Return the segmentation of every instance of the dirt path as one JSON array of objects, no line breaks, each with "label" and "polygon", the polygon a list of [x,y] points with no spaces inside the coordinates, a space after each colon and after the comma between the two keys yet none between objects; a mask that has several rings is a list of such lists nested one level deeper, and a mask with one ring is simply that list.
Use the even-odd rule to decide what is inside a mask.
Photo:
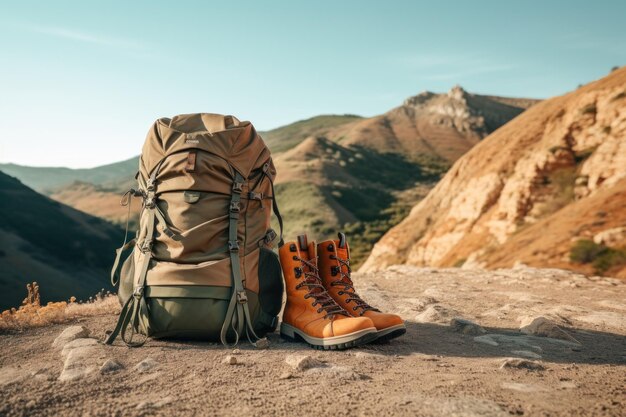
[{"label": "dirt path", "polygon": [[[0,415],[117,415],[351,415],[498,416],[516,415],[547,416],[626,415],[626,284],[609,278],[588,278],[562,271],[521,268],[493,272],[393,267],[382,273],[355,277],[364,297],[386,310],[398,312],[407,320],[408,334],[390,343],[341,352],[319,352],[298,344],[284,343],[273,334],[269,350],[256,350],[244,343],[236,353],[215,344],[153,341],[139,349],[90,345],[81,338],[76,349],[66,348],[65,355],[52,347],[54,339],[70,325],[59,325],[0,336]],[[575,341],[527,335],[519,332],[520,322],[540,315],[563,327]],[[78,323],[91,331],[92,336],[99,336],[115,322],[114,314],[88,318]],[[302,360],[295,355],[307,355],[323,363],[306,370],[294,369],[288,362]],[[117,361],[123,368],[102,374],[99,368],[108,358]],[[460,333],[449,324],[454,316],[474,321],[484,328],[460,323]],[[227,354],[236,357],[237,364],[222,363]],[[508,367],[500,368],[507,358],[521,358],[507,361]]]}]

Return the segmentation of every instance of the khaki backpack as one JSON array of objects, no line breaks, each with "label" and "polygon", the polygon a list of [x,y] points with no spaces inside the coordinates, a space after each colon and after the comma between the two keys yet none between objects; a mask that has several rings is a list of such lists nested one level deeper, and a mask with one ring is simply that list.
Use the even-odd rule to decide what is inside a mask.
[{"label": "khaki backpack", "polygon": [[[192,338],[236,344],[244,333],[253,344],[267,333],[275,330],[283,296],[283,284],[278,257],[270,248],[277,235],[270,227],[272,207],[280,226],[280,245],[282,245],[282,222],[274,196],[273,182],[276,174],[269,150],[250,122],[240,121],[236,117],[213,114],[190,114],[157,120],[149,131],[142,152],[137,177],[138,189],[127,192],[122,200],[129,204],[132,195],[143,198],[137,237],[119,248],[111,275],[112,283],[116,286],[118,265],[123,252],[132,248],[119,273],[119,298],[123,307],[116,327],[107,337],[105,343],[111,344],[119,334],[128,346],[140,346],[149,337]],[[140,341],[132,341],[136,333],[143,335]]]}]

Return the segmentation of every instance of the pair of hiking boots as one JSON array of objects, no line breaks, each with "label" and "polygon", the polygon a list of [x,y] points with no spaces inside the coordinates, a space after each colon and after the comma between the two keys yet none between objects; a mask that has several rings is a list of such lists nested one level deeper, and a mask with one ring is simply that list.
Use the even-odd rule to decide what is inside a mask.
[{"label": "pair of hiking boots", "polygon": [[377,340],[384,341],[400,336],[407,331],[402,319],[396,315],[383,313],[362,300],[355,291],[351,276],[349,249],[344,233],[339,233],[339,239],[323,241],[318,244],[307,241],[306,235],[300,235],[295,242],[287,242],[279,251],[286,287],[287,298],[280,330],[281,336],[289,340],[302,340],[317,349],[344,349],[361,345]]}]

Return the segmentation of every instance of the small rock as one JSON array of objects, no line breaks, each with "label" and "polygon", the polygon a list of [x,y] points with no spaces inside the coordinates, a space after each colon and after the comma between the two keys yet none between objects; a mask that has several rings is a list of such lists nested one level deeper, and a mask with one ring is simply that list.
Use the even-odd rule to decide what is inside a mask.
[{"label": "small rock", "polygon": [[294,377],[292,373],[290,372],[283,372],[279,377],[280,380],[285,380],[290,379]]},{"label": "small rock", "polygon": [[146,358],[137,364],[134,369],[140,372],[147,372],[158,366],[158,363],[154,360],[150,358]]},{"label": "small rock", "polygon": [[448,323],[454,316],[458,315],[458,312],[452,309],[439,304],[435,305],[431,305],[422,312],[415,317],[415,321],[422,323]]},{"label": "small rock", "polygon": [[324,364],[308,355],[302,355],[292,354],[285,357],[285,362],[293,368],[297,370],[304,370],[312,368],[320,367],[324,366]]},{"label": "small rock", "polygon": [[90,334],[89,330],[82,326],[70,326],[63,330],[59,336],[53,341],[52,347],[56,349],[60,349],[69,342],[75,339],[88,337]]},{"label": "small rock", "polygon": [[498,346],[498,343],[488,335],[484,335],[482,336],[478,336],[473,339],[476,342],[486,344],[492,346]]},{"label": "small rock", "polygon": [[236,357],[231,355],[227,355],[222,361],[222,363],[230,365],[236,365],[238,362]]},{"label": "small rock", "polygon": [[525,350],[514,350],[510,352],[516,355],[521,356],[526,358],[535,359],[540,359],[543,357],[542,356],[534,352],[529,351]]},{"label": "small rock", "polygon": [[500,364],[500,369],[517,369],[540,370],[544,370],[545,368],[543,365],[537,362],[524,359],[514,358],[507,358]]},{"label": "small rock", "polygon": [[520,330],[522,333],[545,337],[570,341],[580,344],[581,343],[568,333],[557,325],[557,324],[543,316],[532,318],[531,322],[522,323]]},{"label": "small rock", "polygon": [[455,317],[450,321],[450,325],[455,332],[459,332],[464,334],[477,336],[486,333],[485,329],[478,324],[472,321],[463,318]]},{"label": "small rock", "polygon": [[67,356],[72,349],[81,348],[89,346],[93,346],[98,345],[98,340],[91,338],[79,338],[71,341],[67,343],[62,347],[61,354],[63,357]]},{"label": "small rock", "polygon": [[76,342],[74,348],[64,349],[65,355],[65,360],[63,369],[59,377],[59,381],[71,381],[83,378],[98,371],[106,357],[107,352],[103,345],[83,342]]},{"label": "small rock", "polygon": [[111,359],[107,359],[101,367],[100,369],[100,373],[103,374],[115,372],[123,368],[123,367],[120,363],[115,360]]},{"label": "small rock", "polygon": [[237,349],[233,349],[232,352],[233,355],[239,355],[241,353],[240,349],[236,348]]},{"label": "small rock", "polygon": [[268,339],[266,338],[262,338],[254,343],[254,346],[258,349],[265,349],[269,348],[270,343]]}]

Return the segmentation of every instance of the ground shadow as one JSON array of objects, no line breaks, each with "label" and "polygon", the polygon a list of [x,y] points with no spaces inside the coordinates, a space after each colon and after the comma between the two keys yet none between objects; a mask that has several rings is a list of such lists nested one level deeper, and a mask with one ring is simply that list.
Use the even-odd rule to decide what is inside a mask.
[{"label": "ground shadow", "polygon": [[[374,343],[358,348],[382,355],[404,356],[415,354],[434,355],[442,357],[489,358],[524,357],[524,355],[512,351],[524,351],[541,356],[540,361],[555,363],[573,363],[626,365],[626,335],[571,328],[567,330],[581,343],[578,345],[541,337],[523,335],[517,329],[505,328],[485,328],[487,335],[497,335],[498,345],[494,346],[475,341],[474,336],[455,332],[450,326],[443,324],[407,322],[407,334],[386,343]],[[178,341],[152,340],[146,346],[180,350],[213,349],[226,349],[221,344],[186,341]],[[305,344],[287,342],[281,339],[278,333],[268,335],[271,351],[281,350],[287,352],[311,350]],[[245,339],[237,347],[242,350],[255,349]]]}]

